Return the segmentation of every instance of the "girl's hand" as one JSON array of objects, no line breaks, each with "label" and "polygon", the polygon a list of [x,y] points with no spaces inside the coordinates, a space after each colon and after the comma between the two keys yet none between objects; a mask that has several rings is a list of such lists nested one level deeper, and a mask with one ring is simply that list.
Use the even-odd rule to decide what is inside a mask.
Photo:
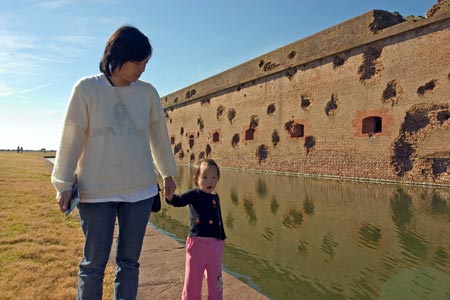
[{"label": "girl's hand", "polygon": [[58,202],[60,209],[61,212],[65,212],[67,210],[69,203],[70,200],[72,195],[72,190],[65,190],[59,197]]},{"label": "girl's hand", "polygon": [[170,202],[172,199],[176,189],[176,185],[175,181],[172,176],[171,176],[164,178],[163,182],[164,184],[164,188],[165,198],[167,198]]}]

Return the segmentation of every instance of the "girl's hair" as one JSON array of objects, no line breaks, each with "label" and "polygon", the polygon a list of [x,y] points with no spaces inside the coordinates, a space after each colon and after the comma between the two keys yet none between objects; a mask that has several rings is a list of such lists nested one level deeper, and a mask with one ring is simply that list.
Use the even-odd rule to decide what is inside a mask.
[{"label": "girl's hair", "polygon": [[198,179],[200,175],[200,168],[202,163],[207,163],[207,166],[215,166],[217,170],[218,180],[220,177],[220,170],[217,164],[213,159],[208,159],[201,159],[194,167],[194,181],[196,186],[198,187]]},{"label": "girl's hair", "polygon": [[106,44],[99,68],[101,72],[110,77],[116,68],[121,68],[124,63],[128,61],[141,61],[152,55],[152,47],[147,36],[146,36],[136,28],[131,26],[122,26],[115,31],[109,39]]}]

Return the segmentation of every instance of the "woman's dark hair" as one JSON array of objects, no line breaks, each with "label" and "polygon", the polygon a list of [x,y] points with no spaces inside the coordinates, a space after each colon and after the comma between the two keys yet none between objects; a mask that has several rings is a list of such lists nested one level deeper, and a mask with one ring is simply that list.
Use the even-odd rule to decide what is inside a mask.
[{"label": "woman's dark hair", "polygon": [[201,159],[194,167],[194,182],[197,187],[198,187],[198,179],[200,175],[200,170],[201,164],[205,162],[207,165],[208,166],[215,166],[217,170],[217,175],[219,180],[220,176],[220,170],[216,162],[212,159],[211,159],[205,158],[207,159]]},{"label": "woman's dark hair", "polygon": [[146,36],[136,28],[131,26],[122,26],[115,31],[109,39],[106,44],[103,56],[100,63],[100,71],[109,77],[110,77],[115,69],[122,67],[123,64],[128,61],[141,61],[152,55],[152,47],[147,36]]}]

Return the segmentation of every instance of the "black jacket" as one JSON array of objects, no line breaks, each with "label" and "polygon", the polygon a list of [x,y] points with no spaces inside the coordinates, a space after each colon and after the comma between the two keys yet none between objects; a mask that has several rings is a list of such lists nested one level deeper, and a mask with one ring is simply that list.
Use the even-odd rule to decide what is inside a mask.
[{"label": "black jacket", "polygon": [[189,205],[190,211],[190,227],[189,236],[194,237],[213,237],[222,240],[226,239],[221,213],[219,196],[216,194],[212,194],[203,192],[198,189],[192,189],[180,195],[175,195],[171,201],[166,200],[167,204],[177,207],[181,207]]}]

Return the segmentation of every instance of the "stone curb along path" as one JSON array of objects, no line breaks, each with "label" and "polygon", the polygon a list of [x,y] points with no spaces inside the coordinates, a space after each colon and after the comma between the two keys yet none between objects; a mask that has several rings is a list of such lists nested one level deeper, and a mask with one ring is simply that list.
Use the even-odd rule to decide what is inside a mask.
[{"label": "stone curb along path", "polygon": [[[160,233],[158,230],[148,226],[145,236],[140,261],[140,272],[139,281],[138,300],[172,300],[181,299],[181,295],[184,279],[185,253],[185,247],[181,244],[173,239]],[[224,296],[224,300],[271,300],[256,291],[230,274],[223,272]],[[204,283],[202,291],[202,299],[207,300],[207,293],[206,284]],[[111,262],[115,260],[115,255],[113,252],[110,257]]]}]

